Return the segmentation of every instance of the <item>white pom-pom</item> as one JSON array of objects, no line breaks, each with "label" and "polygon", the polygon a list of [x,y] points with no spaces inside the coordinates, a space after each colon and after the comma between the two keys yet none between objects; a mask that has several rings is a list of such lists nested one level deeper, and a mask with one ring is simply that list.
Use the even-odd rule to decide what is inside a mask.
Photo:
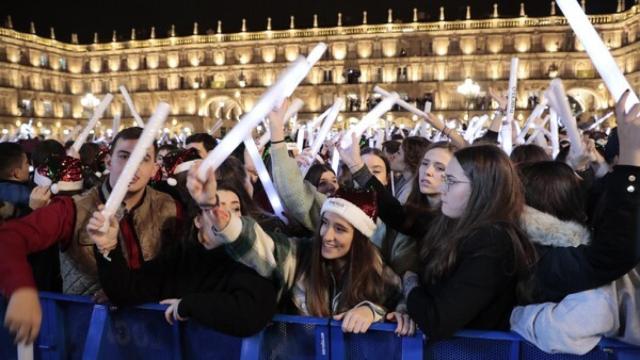
[{"label": "white pom-pom", "polygon": [[166,181],[169,186],[173,186],[172,187],[177,185],[177,180],[174,178],[168,178]]},{"label": "white pom-pom", "polygon": [[98,171],[97,170],[94,174],[95,176],[99,178],[102,177],[102,173]]},{"label": "white pom-pom", "polygon": [[57,194],[59,191],[59,189],[57,183],[53,183],[55,184],[52,184],[50,189],[53,194]]}]

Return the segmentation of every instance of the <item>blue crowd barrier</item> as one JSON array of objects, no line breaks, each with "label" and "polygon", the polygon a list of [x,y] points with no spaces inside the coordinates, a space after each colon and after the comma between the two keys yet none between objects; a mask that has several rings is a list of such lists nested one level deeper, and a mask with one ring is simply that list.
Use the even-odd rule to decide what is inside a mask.
[{"label": "blue crowd barrier", "polygon": [[[313,318],[278,314],[264,330],[252,337],[240,338],[222,334],[190,321],[168,325],[164,319],[165,305],[149,304],[132,308],[111,309],[106,305],[94,304],[88,297],[41,293],[43,320],[40,334],[34,345],[35,359],[136,359],[147,358],[156,360],[203,359],[242,359],[251,360],[274,359],[397,359],[490,360],[495,359],[524,360],[612,360],[640,359],[640,348],[605,338],[591,353],[581,356],[544,353],[514,333],[483,331],[461,331],[452,339],[426,344],[422,334],[406,337],[395,336],[395,324],[374,324],[366,334],[344,334],[340,322],[324,318]],[[0,331],[0,359],[17,359],[16,348],[9,333],[2,327]],[[0,298],[0,318],[4,319],[7,303]]]}]

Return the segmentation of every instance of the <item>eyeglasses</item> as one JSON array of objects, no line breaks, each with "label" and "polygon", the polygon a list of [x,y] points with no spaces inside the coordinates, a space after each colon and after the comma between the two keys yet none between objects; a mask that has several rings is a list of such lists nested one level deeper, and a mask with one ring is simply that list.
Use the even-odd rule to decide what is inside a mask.
[{"label": "eyeglasses", "polygon": [[450,191],[450,188],[454,185],[461,183],[470,183],[470,181],[465,181],[457,180],[453,177],[451,176],[447,176],[446,174],[442,174],[442,182],[444,186],[444,191],[446,192]]}]

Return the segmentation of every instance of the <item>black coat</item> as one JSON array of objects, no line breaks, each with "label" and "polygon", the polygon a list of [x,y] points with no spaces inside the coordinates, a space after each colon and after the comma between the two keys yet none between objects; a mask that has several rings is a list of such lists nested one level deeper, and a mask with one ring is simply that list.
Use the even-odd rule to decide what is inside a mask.
[{"label": "black coat", "polygon": [[276,304],[276,290],[271,281],[260,276],[253,270],[232,260],[226,253],[223,247],[208,251],[197,242],[192,241],[182,247],[176,245],[174,249],[165,248],[153,261],[145,262],[139,270],[130,270],[119,246],[110,253],[111,261],[106,260],[95,250],[101,284],[111,302],[118,305],[132,305],[157,301],[168,298],[181,298],[178,312],[181,317],[190,318],[223,333],[235,336],[250,336],[262,330],[275,314]]}]

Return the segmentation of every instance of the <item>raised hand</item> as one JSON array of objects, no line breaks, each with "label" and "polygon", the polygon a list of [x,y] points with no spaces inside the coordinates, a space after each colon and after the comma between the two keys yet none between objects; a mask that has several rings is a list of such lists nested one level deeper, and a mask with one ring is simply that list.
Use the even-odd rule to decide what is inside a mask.
[{"label": "raised hand", "polygon": [[340,145],[341,138],[339,138],[336,144],[336,148],[339,152],[340,158],[349,168],[352,173],[360,169],[365,165],[361,157],[360,150],[359,139],[356,134],[351,134],[352,138],[351,145],[346,148],[342,148]]},{"label": "raised hand", "polygon": [[290,104],[290,102],[287,98],[280,107],[274,108],[268,116],[271,135],[271,141],[280,141],[284,140],[284,136],[285,116]]},{"label": "raised hand", "polygon": [[489,90],[489,94],[494,101],[496,101],[499,105],[499,109],[506,112],[508,104],[508,100],[506,96],[505,96],[500,92],[490,87]]},{"label": "raised hand", "polygon": [[197,176],[198,169],[201,165],[201,162],[197,162],[194,166],[191,167],[188,173],[186,186],[193,199],[197,202],[200,207],[212,207],[217,205],[217,183],[214,170],[210,168],[207,174],[207,178],[205,182],[200,181]]}]

